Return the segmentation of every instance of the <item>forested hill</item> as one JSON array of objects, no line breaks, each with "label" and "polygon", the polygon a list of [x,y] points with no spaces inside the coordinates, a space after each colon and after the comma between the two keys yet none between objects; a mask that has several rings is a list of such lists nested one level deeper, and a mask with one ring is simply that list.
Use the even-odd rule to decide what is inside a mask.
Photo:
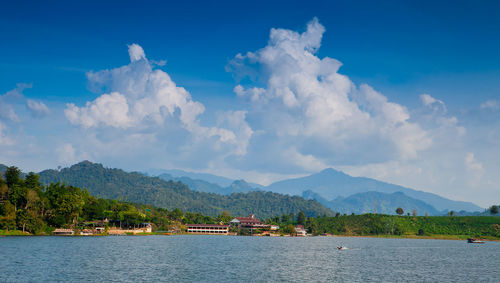
[{"label": "forested hill", "polygon": [[68,185],[85,188],[94,196],[102,198],[115,199],[152,205],[169,209],[179,208],[184,211],[197,212],[207,215],[215,216],[226,210],[233,215],[245,216],[252,213],[261,218],[265,218],[293,213],[297,215],[302,210],[307,216],[332,215],[332,211],[315,200],[307,200],[298,196],[291,196],[268,192],[235,193],[227,196],[193,191],[181,182],[166,181],[156,177],[149,177],[136,172],[129,173],[119,169],[106,168],[99,164],[84,161],[59,171],[55,170],[46,170],[39,173],[42,184],[48,184],[54,182],[63,182]]}]

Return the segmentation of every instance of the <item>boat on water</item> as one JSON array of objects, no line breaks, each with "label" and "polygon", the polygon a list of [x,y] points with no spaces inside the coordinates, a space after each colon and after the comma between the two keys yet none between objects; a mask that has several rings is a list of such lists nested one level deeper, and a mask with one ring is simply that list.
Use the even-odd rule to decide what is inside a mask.
[{"label": "boat on water", "polygon": [[336,248],[339,250],[347,250],[348,248],[347,247],[339,246]]},{"label": "boat on water", "polygon": [[486,242],[485,241],[481,239],[475,238],[468,238],[467,241],[469,243],[478,243],[482,244]]}]

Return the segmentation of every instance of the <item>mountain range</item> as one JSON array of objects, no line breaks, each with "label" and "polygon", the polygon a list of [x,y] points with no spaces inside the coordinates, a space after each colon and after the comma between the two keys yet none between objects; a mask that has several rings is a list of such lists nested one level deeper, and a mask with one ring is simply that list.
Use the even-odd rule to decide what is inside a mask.
[{"label": "mountain range", "polygon": [[333,215],[332,211],[314,200],[307,200],[299,196],[292,196],[269,192],[258,191],[245,193],[233,193],[229,195],[223,195],[192,190],[183,183],[175,181],[166,181],[157,177],[152,177],[136,172],[126,172],[120,169],[106,168],[100,164],[84,161],[70,167],[59,170],[45,170],[38,173],[42,184],[48,184],[54,182],[62,182],[66,184],[86,189],[94,196],[107,199],[115,199],[137,203],[150,204],[158,207],[170,209],[179,208],[184,211],[199,212],[206,215],[215,216],[226,210],[233,216],[245,216],[253,213],[261,218],[268,218],[285,214],[298,214],[301,210],[308,216]]},{"label": "mountain range", "polygon": [[[364,177],[353,177],[335,169],[329,168],[318,173],[303,177],[284,180],[273,183],[267,186],[256,186],[252,183],[247,183],[242,180],[237,181],[230,179],[209,174],[192,173],[179,170],[170,170],[176,173],[175,177],[169,174],[162,174],[158,176],[162,179],[180,181],[184,183],[194,190],[228,195],[234,192],[263,191],[270,191],[284,194],[302,196],[308,199],[314,199],[336,212],[347,213],[364,213],[373,212],[394,214],[397,207],[401,207],[406,211],[411,212],[415,209],[419,215],[441,215],[452,210],[456,212],[462,211],[475,212],[484,209],[470,202],[457,201],[448,199],[435,194],[416,190]],[[218,178],[223,178],[224,182],[211,183]]]},{"label": "mountain range", "polygon": [[[128,173],[119,169],[105,168],[101,165],[85,161],[61,170],[45,170],[39,173],[42,182],[47,183],[60,181],[76,186],[87,188],[93,195],[106,198],[121,199],[142,203],[148,203],[166,208],[176,208],[213,215],[225,209],[234,214],[243,215],[262,211],[261,217],[275,215],[275,211],[296,213],[296,203],[301,202],[300,206],[308,211],[310,215],[329,214],[333,211],[343,213],[376,213],[394,214],[397,207],[403,208],[405,212],[417,211],[418,215],[442,215],[451,210],[461,213],[483,211],[482,208],[470,202],[454,201],[435,194],[416,190],[364,177],[352,177],[340,171],[329,168],[313,175],[279,181],[266,186],[209,174],[188,172],[181,170],[157,170],[158,176],[154,177],[136,172]],[[273,203],[274,209],[265,208],[265,204]],[[237,198],[243,208],[236,206],[234,201]],[[0,165],[0,171],[5,170],[5,166]],[[314,201],[313,203],[303,202],[307,200]],[[265,197],[272,199],[261,200]],[[285,203],[280,204],[277,199]]]},{"label": "mountain range", "polygon": [[364,177],[352,177],[340,171],[329,168],[318,173],[308,176],[300,178],[288,179],[274,183],[262,189],[265,190],[293,195],[301,195],[306,191],[312,191],[326,200],[331,201],[339,197],[347,197],[351,195],[373,191],[381,193],[390,194],[397,192],[401,192],[411,198],[422,201],[432,206],[439,211],[446,211],[450,210],[459,211],[482,211],[482,208],[470,202],[456,201],[445,198],[435,194],[416,190]]},{"label": "mountain range", "polygon": [[[228,179],[221,184],[227,184],[224,186],[219,183],[212,183],[207,181],[215,178],[205,178],[202,176],[203,179],[194,179],[191,177],[185,176],[181,176],[175,177],[167,173],[164,173],[157,176],[161,179],[168,181],[174,181],[181,182],[186,185],[193,190],[201,192],[214,193],[224,195],[229,195],[233,193],[246,193],[252,191],[259,191],[260,189],[256,188],[254,184],[250,184],[243,180],[234,180]],[[190,174],[189,176],[194,176]]]}]

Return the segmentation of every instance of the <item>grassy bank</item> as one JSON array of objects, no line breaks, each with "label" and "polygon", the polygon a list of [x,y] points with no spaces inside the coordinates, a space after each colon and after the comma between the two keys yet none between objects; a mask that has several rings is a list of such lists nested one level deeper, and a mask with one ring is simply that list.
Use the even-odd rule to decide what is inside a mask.
[{"label": "grassy bank", "polygon": [[22,231],[18,230],[0,230],[0,236],[24,236],[31,235],[30,233],[26,232],[23,233]]},{"label": "grassy bank", "polygon": [[403,216],[385,215],[365,214],[363,215],[356,215],[333,217],[328,217],[315,219],[316,224],[312,227],[316,234],[329,233],[336,235],[351,236],[368,236],[414,238],[445,239],[454,239],[459,240],[466,239],[470,237],[478,237],[493,240],[500,240],[500,217],[480,216],[451,217],[447,216],[435,216],[431,217],[419,216]]}]

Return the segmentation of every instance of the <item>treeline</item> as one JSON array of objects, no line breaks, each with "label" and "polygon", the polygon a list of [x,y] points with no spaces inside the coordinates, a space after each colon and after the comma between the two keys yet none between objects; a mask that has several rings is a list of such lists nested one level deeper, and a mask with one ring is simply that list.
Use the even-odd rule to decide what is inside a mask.
[{"label": "treeline", "polygon": [[[182,229],[183,224],[194,223],[198,224],[227,223],[232,219],[231,212],[224,210],[216,216],[205,215],[199,212],[184,212],[178,208],[171,209],[159,208],[150,205],[98,198],[91,195],[87,190],[59,183],[52,183],[48,185],[42,185],[37,174],[31,173],[23,175],[17,167],[7,167],[3,178],[0,173],[0,230],[17,230],[34,234],[49,234],[55,228],[77,228],[87,222],[106,219],[111,220],[110,225],[121,226],[122,228],[133,227],[145,222],[153,223],[155,228],[161,230]],[[320,216],[310,217],[302,209],[299,213],[278,213],[270,211],[268,215],[274,213],[281,216],[268,217],[255,214],[266,223],[279,225],[283,233],[292,233],[294,225],[304,225],[308,232],[314,235],[319,235],[325,233],[339,235],[418,235],[423,236],[446,235],[500,238],[500,217],[476,216],[400,216],[376,214],[344,215],[337,213],[335,217],[324,214]],[[249,207],[232,216],[246,216]],[[497,206],[492,206],[492,214],[498,213]],[[236,201],[235,205],[243,205],[246,203]],[[265,201],[261,209],[266,212]]]},{"label": "treeline", "polygon": [[104,168],[101,164],[84,161],[70,167],[59,170],[47,170],[40,172],[40,181],[44,184],[55,183],[59,182],[86,189],[94,196],[107,199],[115,199],[138,203],[148,204],[170,210],[178,208],[184,211],[188,211],[216,217],[226,210],[233,215],[244,215],[255,214],[262,218],[272,217],[279,215],[293,213],[298,214],[301,210],[308,216],[329,215],[333,216],[333,212],[315,200],[307,200],[298,196],[292,196],[269,192],[234,193],[230,195],[223,195],[194,191],[181,182],[166,181],[156,177],[151,177],[135,172],[130,173],[119,169]]},{"label": "treeline", "polygon": [[[4,171],[4,178],[0,173],[0,229],[6,234],[23,234],[27,232],[36,235],[49,234],[56,228],[84,228],[89,222],[107,219],[111,222],[107,224],[123,228],[132,228],[146,222],[153,224],[155,230],[181,230],[184,224],[193,223],[204,224],[227,223],[233,218],[227,210],[215,217],[207,216],[197,212],[184,212],[178,208],[170,210],[150,205],[98,198],[91,195],[87,190],[64,184],[58,182],[47,185],[42,185],[37,174],[32,173],[24,174],[16,167],[7,167]],[[13,233],[21,230],[23,233]]]},{"label": "treeline", "polygon": [[284,227],[286,225],[304,224],[309,233],[314,235],[327,234],[354,236],[390,235],[403,236],[413,235],[418,236],[431,236],[444,235],[470,237],[500,238],[500,218],[487,216],[401,216],[377,214],[349,215],[342,215],[338,214],[334,217],[313,217],[309,218],[302,216],[303,221],[300,218],[294,219],[290,217],[274,218],[273,221],[279,225]]},{"label": "treeline", "polygon": [[78,228],[87,222],[106,219],[111,220],[111,225],[121,226],[123,228],[136,226],[145,222],[150,222],[154,224],[156,229],[170,229],[172,225],[178,225],[183,222],[188,223],[192,221],[199,222],[211,222],[227,219],[228,215],[215,218],[204,216],[199,213],[185,213],[178,209],[170,210],[154,207],[150,205],[135,204],[113,200],[102,199],[94,197],[86,190],[59,183],[54,183],[44,186],[39,182],[39,175],[32,173],[23,175],[17,167],[7,167],[3,178],[0,173],[0,230],[28,232],[32,234],[49,234],[53,230],[60,227],[69,228]]}]

